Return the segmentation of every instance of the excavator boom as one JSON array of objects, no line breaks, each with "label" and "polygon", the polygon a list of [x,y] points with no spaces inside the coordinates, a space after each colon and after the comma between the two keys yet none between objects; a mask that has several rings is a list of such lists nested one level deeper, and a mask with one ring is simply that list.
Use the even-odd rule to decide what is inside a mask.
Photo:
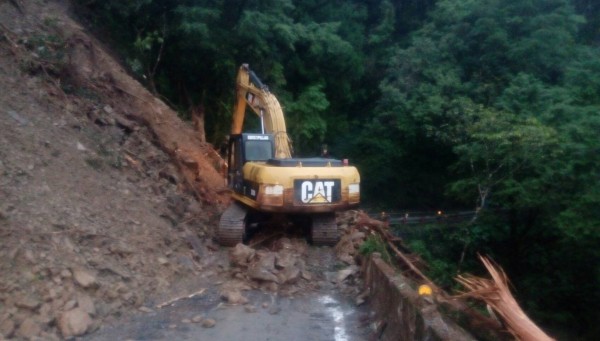
[{"label": "excavator boom", "polygon": [[249,69],[248,64],[243,64],[238,71],[236,83],[236,102],[231,131],[231,135],[241,134],[245,117],[246,107],[249,106],[260,118],[263,129],[262,133],[268,133],[274,135],[275,154],[275,158],[291,158],[291,144],[287,132],[283,112],[278,100],[251,70]]}]

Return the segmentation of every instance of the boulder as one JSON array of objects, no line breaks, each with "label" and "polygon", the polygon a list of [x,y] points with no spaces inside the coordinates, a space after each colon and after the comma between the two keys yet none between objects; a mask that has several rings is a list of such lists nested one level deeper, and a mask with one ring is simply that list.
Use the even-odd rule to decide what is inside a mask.
[{"label": "boulder", "polygon": [[286,268],[294,266],[296,262],[297,258],[297,256],[288,251],[282,251],[278,253],[277,253],[275,257],[275,264],[277,268]]},{"label": "boulder", "polygon": [[13,321],[11,319],[7,319],[1,322],[0,323],[0,335],[4,335],[5,337],[10,338],[13,334],[15,329],[15,325]]},{"label": "boulder", "polygon": [[216,325],[216,321],[213,319],[204,319],[202,322],[202,327],[207,328],[211,328],[215,326]]},{"label": "boulder", "polygon": [[34,337],[39,335],[42,331],[40,325],[31,318],[26,318],[20,325],[16,332],[16,336],[23,339],[30,339]]},{"label": "boulder", "polygon": [[96,309],[93,301],[91,297],[85,294],[81,293],[77,295],[77,306],[87,313],[92,316],[96,314]]},{"label": "boulder", "polygon": [[74,336],[79,336],[85,334],[92,323],[92,320],[87,312],[80,308],[76,308],[62,313],[58,320],[58,327],[61,333],[64,338],[68,338]]},{"label": "boulder", "polygon": [[357,273],[359,269],[357,266],[350,266],[350,267],[338,271],[337,274],[336,279],[337,283],[341,283],[348,277]]},{"label": "boulder", "polygon": [[275,255],[272,253],[263,254],[259,261],[249,266],[248,271],[248,276],[252,279],[263,281],[274,282],[278,284],[279,280],[273,272],[275,269]]},{"label": "boulder", "polygon": [[293,283],[297,282],[300,277],[301,272],[298,268],[294,266],[289,266],[291,267],[287,267],[278,273],[277,276],[279,280],[279,283],[283,284],[286,283]]},{"label": "boulder", "polygon": [[83,269],[79,268],[75,269],[73,269],[73,276],[77,284],[84,288],[91,288],[97,286],[97,281],[95,275]]},{"label": "boulder", "polygon": [[20,308],[29,310],[33,311],[37,310],[40,306],[42,302],[36,298],[35,298],[31,296],[26,296],[15,302],[15,305]]},{"label": "boulder", "polygon": [[231,264],[238,266],[246,266],[252,259],[255,255],[256,251],[253,249],[239,242],[234,248],[230,250],[229,255]]},{"label": "boulder", "polygon": [[236,305],[240,304],[244,304],[248,303],[248,299],[242,295],[240,291],[238,290],[225,290],[221,292],[221,297],[227,301],[228,303]]}]

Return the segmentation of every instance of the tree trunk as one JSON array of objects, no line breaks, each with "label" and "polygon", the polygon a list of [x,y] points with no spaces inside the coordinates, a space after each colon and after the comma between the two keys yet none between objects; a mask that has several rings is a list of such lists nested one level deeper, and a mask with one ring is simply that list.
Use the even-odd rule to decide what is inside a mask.
[{"label": "tree trunk", "polygon": [[201,142],[206,142],[205,123],[205,112],[203,104],[191,107],[191,112],[192,122],[195,129],[198,133],[198,137]]}]

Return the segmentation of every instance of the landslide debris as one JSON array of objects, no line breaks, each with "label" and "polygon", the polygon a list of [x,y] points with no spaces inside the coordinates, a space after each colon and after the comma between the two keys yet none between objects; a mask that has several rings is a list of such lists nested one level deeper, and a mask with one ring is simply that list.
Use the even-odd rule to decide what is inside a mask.
[{"label": "landslide debris", "polygon": [[[135,311],[150,312],[205,285],[221,283],[221,296],[228,304],[246,304],[249,312],[255,309],[244,296],[245,290],[258,289],[290,296],[325,287],[336,286],[349,295],[359,295],[359,279],[356,261],[357,247],[366,235],[353,225],[355,214],[342,219],[340,227],[346,233],[335,250],[339,260],[335,260],[330,248],[309,248],[303,238],[272,238],[249,247],[239,246],[227,253],[212,243],[213,227],[229,198],[223,191],[224,182],[218,171],[222,165],[211,146],[200,141],[190,126],[125,72],[98,41],[86,33],[85,29],[69,16],[67,1],[21,1],[18,8],[11,2],[0,2],[0,195],[0,339],[56,340],[84,335]],[[198,317],[195,322],[211,327],[211,320]]]},{"label": "landslide debris", "polygon": [[[359,248],[371,230],[357,223],[358,212],[350,211],[338,215],[338,228],[342,237],[333,250],[329,247],[310,247],[303,237],[286,237],[272,238],[267,231],[249,241],[249,245],[239,244],[229,250],[229,266],[226,272],[226,279],[221,286],[221,297],[227,303],[234,305],[254,305],[244,295],[244,291],[255,289],[284,296],[298,296],[324,288],[336,288],[346,295],[356,297],[356,304],[363,304],[366,295],[362,291],[363,284],[359,275]],[[272,235],[279,235],[279,231],[275,230]]]},{"label": "landslide debris", "polygon": [[20,1],[18,9],[13,2],[0,2],[0,151],[0,326],[0,339],[30,339],[55,340],[84,334],[137,309],[147,302],[159,301],[161,296],[193,281],[215,275],[219,250],[210,249],[211,226],[228,198],[219,192],[224,185],[211,146],[198,141],[193,130],[171,110],[126,73],[97,40],[69,16],[67,1]]}]

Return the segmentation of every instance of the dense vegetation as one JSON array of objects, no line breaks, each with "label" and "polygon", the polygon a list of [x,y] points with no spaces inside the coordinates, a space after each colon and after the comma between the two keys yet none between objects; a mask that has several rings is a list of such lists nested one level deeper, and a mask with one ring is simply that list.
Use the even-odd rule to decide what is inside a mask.
[{"label": "dense vegetation", "polygon": [[321,143],[327,143],[335,156],[349,157],[359,166],[363,179],[363,197],[368,204],[393,209],[472,208],[478,214],[466,223],[431,228],[431,233],[422,233],[411,243],[428,257],[440,279],[449,281],[459,268],[476,272],[475,253],[490,254],[506,269],[526,310],[543,325],[568,330],[572,337],[593,339],[599,337],[600,275],[600,93],[600,4],[590,0],[438,0],[302,1],[138,0],[125,2],[113,0],[79,0],[79,10],[114,43],[135,75],[185,115],[192,108],[204,109],[208,140],[219,144],[229,128],[236,68],[245,61],[259,73],[284,105],[290,131],[298,154],[317,154]]}]

